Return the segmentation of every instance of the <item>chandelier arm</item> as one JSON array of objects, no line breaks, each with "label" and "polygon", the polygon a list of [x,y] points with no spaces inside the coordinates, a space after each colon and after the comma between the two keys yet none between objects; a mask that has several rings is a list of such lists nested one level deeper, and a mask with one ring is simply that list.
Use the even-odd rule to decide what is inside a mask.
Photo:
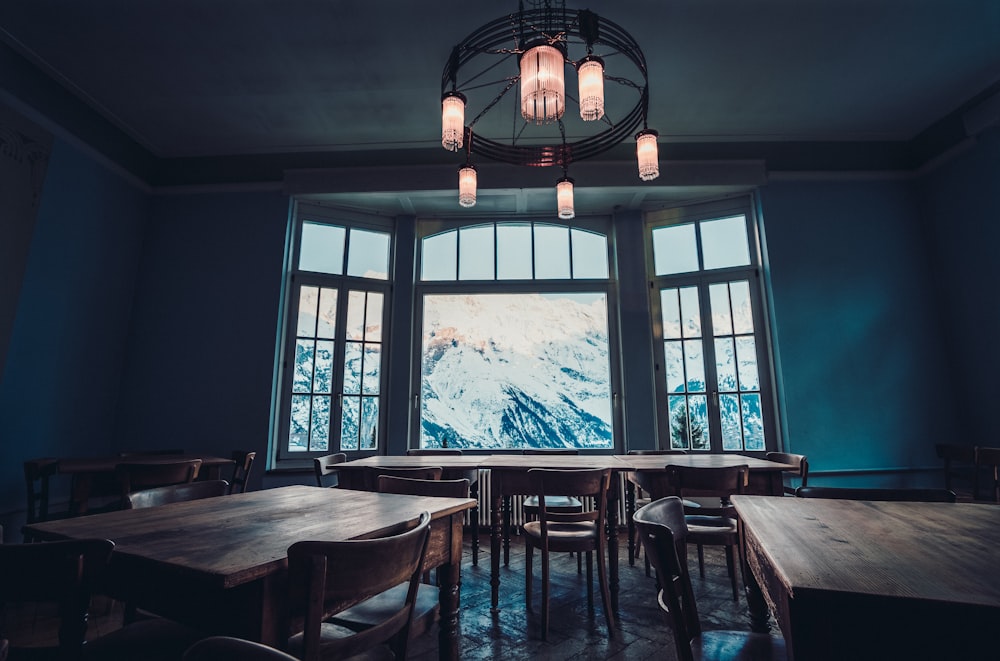
[{"label": "chandelier arm", "polygon": [[477,115],[469,123],[469,127],[473,126],[490,110],[513,88],[517,81],[516,78],[512,80],[509,80],[505,88]]}]

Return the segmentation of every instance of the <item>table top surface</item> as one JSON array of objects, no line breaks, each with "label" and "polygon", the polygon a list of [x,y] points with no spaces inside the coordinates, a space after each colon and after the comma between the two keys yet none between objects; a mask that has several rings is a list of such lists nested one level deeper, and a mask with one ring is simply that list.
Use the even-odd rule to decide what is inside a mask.
[{"label": "table top surface", "polygon": [[285,565],[287,548],[296,541],[309,540],[336,541],[390,534],[403,523],[417,520],[423,511],[430,512],[433,520],[472,508],[475,503],[472,499],[398,495],[296,485],[140,509],[114,512],[35,524],[27,527],[45,539],[106,537],[116,543],[115,553],[141,558],[156,565],[193,573],[215,585],[228,588],[248,582],[281,569]]},{"label": "table top surface", "polygon": [[75,457],[59,458],[58,463],[58,472],[63,473],[88,473],[113,472],[116,466],[123,463],[167,463],[185,460],[202,459],[202,467],[231,465],[235,463],[232,458],[224,457],[218,457],[195,453],[179,454],[162,454],[134,455],[126,457],[117,456],[85,457]]},{"label": "table top surface", "polygon": [[691,453],[684,455],[655,455],[651,454],[637,455],[614,455],[633,470],[652,470],[664,468],[667,464],[683,466],[719,468],[746,464],[750,471],[784,471],[789,470],[797,472],[800,468],[796,465],[779,463],[759,458],[733,453],[724,454],[714,453]]},{"label": "table top surface", "polygon": [[982,605],[1000,608],[1000,505],[965,503],[882,502],[738,495],[731,497],[740,518],[784,588],[793,598],[804,591],[828,591]]},{"label": "table top surface", "polygon": [[798,470],[798,466],[778,463],[738,454],[641,455],[541,455],[497,454],[485,455],[468,454],[460,455],[373,456],[333,465],[337,468],[351,469],[365,467],[416,467],[439,466],[446,468],[516,469],[543,468],[609,468],[622,471],[662,468],[669,464],[704,467],[718,467],[747,464],[751,471],[772,471]]}]

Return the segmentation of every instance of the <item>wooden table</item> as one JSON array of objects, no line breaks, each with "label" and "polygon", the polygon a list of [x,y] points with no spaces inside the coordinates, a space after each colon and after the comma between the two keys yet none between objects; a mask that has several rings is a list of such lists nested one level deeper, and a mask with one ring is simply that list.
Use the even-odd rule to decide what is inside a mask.
[{"label": "wooden table", "polygon": [[281,647],[286,635],[281,623],[286,591],[287,548],[298,540],[340,540],[389,535],[427,510],[432,515],[431,532],[424,568],[439,568],[440,610],[439,650],[441,659],[456,659],[460,655],[457,632],[464,511],[474,506],[471,499],[417,497],[305,486],[290,486],[137,510],[122,511],[36,524],[26,527],[43,540],[101,537],[115,541],[107,591],[113,596],[212,633],[237,636]]},{"label": "wooden table", "polygon": [[177,455],[157,454],[146,455],[87,457],[76,457],[62,458],[58,459],[58,473],[72,476],[70,504],[70,512],[76,515],[87,513],[90,496],[97,494],[108,496],[119,496],[115,472],[118,465],[124,463],[164,463],[196,459],[203,460],[198,473],[209,479],[220,479],[222,467],[233,466],[235,462],[230,458],[217,457],[194,453]]},{"label": "wooden table", "polygon": [[751,610],[756,630],[766,630],[766,607],[771,607],[793,658],[810,660],[840,659],[952,659],[997,658],[1000,651],[996,630],[1000,622],[1000,506],[964,503],[881,502],[748,496],[734,496],[733,501],[740,518],[741,538],[747,563]]}]

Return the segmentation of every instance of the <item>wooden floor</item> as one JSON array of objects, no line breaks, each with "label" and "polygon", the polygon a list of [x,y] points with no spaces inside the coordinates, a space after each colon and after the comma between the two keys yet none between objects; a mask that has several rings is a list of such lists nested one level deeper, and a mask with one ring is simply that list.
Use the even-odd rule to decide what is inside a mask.
[{"label": "wooden floor", "polygon": [[[536,553],[535,568],[535,612],[527,614],[524,603],[524,553],[519,536],[512,539],[510,567],[501,569],[500,613],[490,613],[490,548],[488,535],[483,534],[478,567],[472,565],[470,540],[466,540],[462,573],[460,632],[463,659],[524,658],[550,660],[593,660],[608,659],[638,661],[645,659],[675,660],[672,636],[655,605],[653,579],[646,577],[642,558],[629,567],[623,534],[620,557],[620,605],[617,638],[609,639],[596,584],[594,610],[587,607],[585,574],[578,574],[576,559],[565,554],[554,555],[550,633],[548,641],[540,640],[540,564]],[[691,557],[694,586],[703,628],[748,630],[744,597],[734,603],[721,549],[706,548],[706,579],[698,578],[695,554]],[[18,639],[30,638],[36,645],[55,639],[56,619],[42,608],[14,614]],[[120,604],[98,597],[92,605],[88,639],[115,629],[121,621]],[[436,630],[411,642],[409,659],[432,661],[438,658]]]}]

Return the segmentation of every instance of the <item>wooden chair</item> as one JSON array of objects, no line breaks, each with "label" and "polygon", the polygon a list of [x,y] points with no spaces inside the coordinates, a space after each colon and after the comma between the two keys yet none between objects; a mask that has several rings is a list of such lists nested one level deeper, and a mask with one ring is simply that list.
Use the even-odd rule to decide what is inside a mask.
[{"label": "wooden chair", "polygon": [[314,472],[317,486],[322,487],[337,487],[339,484],[339,472],[335,464],[347,462],[347,455],[344,453],[336,453],[318,457],[313,459]]},{"label": "wooden chair", "polygon": [[192,482],[197,475],[202,463],[201,459],[192,459],[173,461],[127,462],[119,464],[116,468],[116,476],[121,489],[121,508],[127,508],[128,497],[131,492],[158,487],[188,483]]},{"label": "wooden chair", "polygon": [[926,488],[853,488],[839,487],[810,486],[797,488],[796,497],[807,498],[817,498],[880,501],[899,501],[956,503],[956,494],[946,489]]},{"label": "wooden chair", "polygon": [[962,500],[975,500],[978,495],[976,491],[976,478],[979,472],[976,467],[976,447],[970,444],[939,443],[934,446],[937,457],[942,460],[943,468],[944,488],[955,492],[958,498]]},{"label": "wooden chair", "polygon": [[654,567],[656,576],[657,602],[672,630],[677,657],[681,661],[736,661],[741,659],[762,661],[787,659],[787,651],[783,640],[769,635],[739,631],[702,631],[687,561],[688,530],[684,505],[679,497],[666,497],[654,501],[636,512],[634,517],[646,555]]},{"label": "wooden chair", "polygon": [[438,466],[416,467],[397,467],[391,466],[377,467],[373,466],[367,468],[370,479],[368,483],[377,489],[378,482],[381,476],[388,476],[424,480],[440,480],[443,473],[443,468]]},{"label": "wooden chair", "polygon": [[[357,631],[369,628],[384,620],[401,607],[407,595],[408,583],[403,583],[334,616],[330,621]],[[378,489],[379,493],[458,498],[469,498],[470,487],[468,479],[446,480],[426,480],[383,475],[378,478]],[[440,596],[437,586],[430,583],[429,576],[425,573],[414,601],[412,622],[410,632],[410,638],[429,632],[438,618]]]},{"label": "wooden chair", "polygon": [[[307,661],[322,659],[342,659],[377,648],[388,647],[395,659],[405,659],[413,610],[429,535],[430,514],[424,512],[414,527],[397,535],[374,539],[339,541],[304,541],[293,544],[288,550],[288,632],[297,632],[289,638],[288,648],[297,658]],[[356,604],[368,597],[377,595],[404,582],[408,585],[406,597],[401,607],[382,622],[361,631],[354,631],[326,621],[347,605]]]},{"label": "wooden chair", "polygon": [[213,636],[199,641],[185,651],[182,661],[297,661],[296,658],[280,650],[252,641],[226,636]]},{"label": "wooden chair", "polygon": [[[631,518],[628,519],[627,526],[630,541],[629,548],[629,564],[633,565],[641,549],[638,539],[637,532]],[[677,449],[660,450],[648,449],[634,449],[627,452],[628,455],[686,455],[688,451]],[[636,484],[635,487],[635,495],[633,507],[633,512],[651,502],[651,497]],[[695,502],[690,502],[691,506],[697,506]],[[647,561],[647,576],[648,574],[649,564]]]},{"label": "wooden chair", "polygon": [[234,464],[233,473],[229,482],[230,493],[242,493],[246,491],[247,483],[256,454],[256,451],[238,450],[234,450],[231,454]]},{"label": "wooden chair", "polygon": [[[574,552],[586,554],[588,604],[593,609],[593,556],[596,551],[599,584],[604,612],[610,637],[615,637],[616,625],[612,611],[605,558],[606,552],[605,529],[608,491],[610,487],[611,469],[556,470],[548,469],[529,469],[528,474],[532,493],[538,497],[538,519],[525,523],[522,529],[525,543],[525,593],[526,607],[530,611],[532,607],[533,550],[537,548],[541,551],[542,573],[542,638],[547,639],[549,624],[550,552]],[[595,511],[571,513],[551,510],[548,505],[551,493],[571,493],[594,498]]]},{"label": "wooden chair", "polygon": [[739,556],[739,539],[736,513],[729,500],[732,495],[743,493],[748,482],[748,465],[725,467],[696,467],[667,465],[664,475],[669,495],[679,496],[682,500],[697,497],[698,508],[684,504],[688,542],[697,546],[700,576],[704,579],[704,558],[703,547],[707,545],[724,546],[728,571],[731,581],[733,601],[738,600],[737,564],[742,573],[742,562],[737,563],[734,555],[734,549]]},{"label": "wooden chair", "polygon": [[183,502],[230,494],[230,484],[224,480],[206,480],[134,491],[126,496],[126,509],[139,509],[179,502]]},{"label": "wooden chair", "polygon": [[[784,471],[783,475],[799,479],[799,486],[804,487],[808,486],[809,463],[806,455],[778,452],[768,452],[765,456],[766,460],[778,463],[799,465],[798,472]],[[790,495],[795,495],[796,487],[789,484],[784,485],[784,493]]]},{"label": "wooden chair", "polygon": [[977,447],[975,453],[975,483],[973,492],[977,500],[982,492],[980,485],[982,474],[985,468],[988,474],[989,493],[988,500],[1000,503],[1000,448],[990,447]]},{"label": "wooden chair", "polygon": [[[50,479],[58,473],[58,460],[54,458],[39,458],[24,461],[23,465],[26,491],[26,523],[29,524],[57,519],[67,518],[71,515],[68,509],[55,512],[50,510]],[[32,541],[26,532],[23,538],[25,542]]]},{"label": "wooden chair", "polygon": [[[550,512],[579,513],[583,511],[583,502],[575,496],[550,494],[547,500],[547,506]],[[570,448],[528,448],[521,451],[522,455],[557,456],[561,455],[568,456],[579,455],[579,450]],[[539,503],[536,496],[530,495],[524,498],[521,505],[522,513],[522,518],[524,522],[537,519]],[[509,567],[509,547],[511,530],[509,509],[503,523],[503,531],[504,565]],[[582,560],[578,560],[578,571],[582,571]]]}]

